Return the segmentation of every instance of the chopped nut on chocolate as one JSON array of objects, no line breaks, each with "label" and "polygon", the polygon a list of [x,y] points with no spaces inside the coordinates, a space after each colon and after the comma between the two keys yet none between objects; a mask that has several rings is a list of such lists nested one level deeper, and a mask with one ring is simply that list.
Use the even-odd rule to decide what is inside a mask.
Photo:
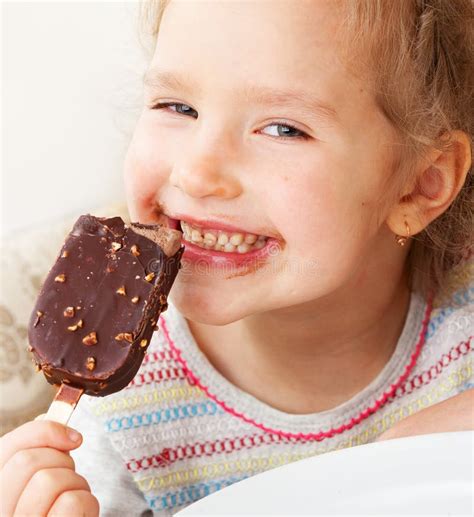
[{"label": "chopped nut on chocolate", "polygon": [[111,263],[106,267],[106,271],[107,273],[111,273],[116,271],[118,267],[116,263]]},{"label": "chopped nut on chocolate", "polygon": [[132,333],[119,333],[119,334],[115,336],[115,340],[120,341],[127,341],[131,343],[133,342],[133,337]]},{"label": "chopped nut on chocolate", "polygon": [[41,366],[39,364],[35,363],[34,366],[35,372],[37,373],[41,371]]},{"label": "chopped nut on chocolate", "polygon": [[167,303],[167,297],[165,295],[161,294],[159,299],[161,304],[163,304]]},{"label": "chopped nut on chocolate", "polygon": [[83,344],[89,346],[97,344],[98,340],[97,341],[97,336],[96,332],[90,332],[87,336],[82,339]]},{"label": "chopped nut on chocolate", "polygon": [[140,254],[140,252],[138,246],[134,244],[134,245],[131,246],[130,250],[132,254],[132,255],[137,256],[141,255]]},{"label": "chopped nut on chocolate", "polygon": [[86,367],[89,371],[93,371],[95,369],[96,363],[96,359],[93,357],[88,357],[86,361]]},{"label": "chopped nut on chocolate", "polygon": [[66,250],[64,250],[61,255],[62,258],[67,258],[69,256],[69,252]]},{"label": "chopped nut on chocolate", "polygon": [[122,286],[120,287],[116,290],[117,295],[118,294],[124,296],[126,296],[126,291],[125,286]]},{"label": "chopped nut on chocolate", "polygon": [[155,274],[156,273],[153,272],[149,273],[149,274],[145,276],[145,280],[149,282],[151,282],[155,276]]},{"label": "chopped nut on chocolate", "polygon": [[138,303],[138,302],[140,298],[138,296],[134,296],[131,300],[134,304]]},{"label": "chopped nut on chocolate", "polygon": [[77,323],[67,327],[68,330],[73,332],[77,330],[78,328],[82,328],[83,326],[83,321],[82,319],[77,322]]},{"label": "chopped nut on chocolate", "polygon": [[42,317],[44,313],[41,311],[37,310],[36,313],[37,317],[33,325],[35,327],[37,326],[39,322],[41,317]]},{"label": "chopped nut on chocolate", "polygon": [[140,347],[144,348],[145,347],[147,346],[148,342],[148,340],[146,339],[142,339],[140,342]]},{"label": "chopped nut on chocolate", "polygon": [[57,275],[54,280],[56,282],[64,283],[66,279],[66,277],[64,273]]},{"label": "chopped nut on chocolate", "polygon": [[66,308],[63,312],[64,317],[73,318],[75,314],[74,307],[70,306],[68,307],[66,307]]},{"label": "chopped nut on chocolate", "polygon": [[112,242],[111,246],[113,250],[114,251],[118,251],[120,248],[121,250],[122,244],[117,242]]}]

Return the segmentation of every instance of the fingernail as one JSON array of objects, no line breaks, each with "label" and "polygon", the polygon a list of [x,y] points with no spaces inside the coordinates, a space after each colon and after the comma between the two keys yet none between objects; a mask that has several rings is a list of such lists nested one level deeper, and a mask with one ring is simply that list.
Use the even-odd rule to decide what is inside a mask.
[{"label": "fingernail", "polygon": [[81,434],[73,429],[68,427],[66,431],[68,437],[71,441],[76,443],[80,441],[81,439]]}]

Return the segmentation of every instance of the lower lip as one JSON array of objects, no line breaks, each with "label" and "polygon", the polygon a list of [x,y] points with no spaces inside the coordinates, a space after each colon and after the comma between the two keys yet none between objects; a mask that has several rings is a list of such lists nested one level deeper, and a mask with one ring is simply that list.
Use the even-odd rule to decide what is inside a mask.
[{"label": "lower lip", "polygon": [[232,252],[221,252],[210,249],[202,248],[184,240],[182,241],[185,247],[182,259],[198,265],[205,265],[217,268],[237,268],[247,266],[251,264],[263,265],[264,262],[276,254],[278,244],[275,239],[269,238],[263,248],[251,251],[244,254]]}]

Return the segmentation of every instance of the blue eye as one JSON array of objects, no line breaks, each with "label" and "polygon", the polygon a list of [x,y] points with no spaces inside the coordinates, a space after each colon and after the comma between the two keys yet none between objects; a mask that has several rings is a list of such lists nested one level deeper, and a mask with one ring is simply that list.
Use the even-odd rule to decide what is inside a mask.
[{"label": "blue eye", "polygon": [[[171,103],[159,103],[153,106],[153,109],[162,109],[169,108],[170,110],[180,114],[190,114],[194,117],[192,118],[197,118],[198,116],[197,112],[194,109],[187,105],[178,103],[173,103],[169,102]],[[193,114],[191,113],[195,113],[195,117]],[[176,109],[171,109],[171,108],[175,108]]]},{"label": "blue eye", "polygon": [[[268,136],[273,136],[278,138],[303,138],[305,139],[310,137],[305,133],[292,126],[286,124],[280,123],[274,123],[265,127],[268,128],[273,127],[277,128],[276,134],[270,135]],[[264,133],[267,134],[269,133]]]}]

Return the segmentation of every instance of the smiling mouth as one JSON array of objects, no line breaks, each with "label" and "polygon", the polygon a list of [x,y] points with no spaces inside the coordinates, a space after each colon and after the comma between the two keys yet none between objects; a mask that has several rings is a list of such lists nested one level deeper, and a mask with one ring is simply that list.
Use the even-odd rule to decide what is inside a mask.
[{"label": "smiling mouth", "polygon": [[217,219],[199,220],[187,215],[169,212],[162,203],[158,203],[153,210],[158,223],[162,224],[171,229],[180,230],[183,234],[183,244],[189,243],[191,248],[195,247],[214,252],[223,257],[229,254],[228,258],[255,254],[260,255],[267,246],[280,240],[276,237],[249,232],[235,226],[222,222]]},{"label": "smiling mouth", "polygon": [[183,233],[183,240],[201,248],[216,251],[227,253],[238,253],[243,254],[253,252],[251,251],[262,249],[267,243],[268,237],[250,233],[225,231],[220,229],[204,228],[196,226],[182,220],[178,222]]},{"label": "smiling mouth", "polygon": [[199,222],[175,218],[168,215],[158,207],[155,213],[160,223],[172,229],[181,230],[183,234],[183,241],[206,250],[221,252],[225,254],[230,253],[244,254],[263,249],[271,239],[270,237],[243,231],[238,231],[227,228],[222,224],[210,223],[199,223]]}]

